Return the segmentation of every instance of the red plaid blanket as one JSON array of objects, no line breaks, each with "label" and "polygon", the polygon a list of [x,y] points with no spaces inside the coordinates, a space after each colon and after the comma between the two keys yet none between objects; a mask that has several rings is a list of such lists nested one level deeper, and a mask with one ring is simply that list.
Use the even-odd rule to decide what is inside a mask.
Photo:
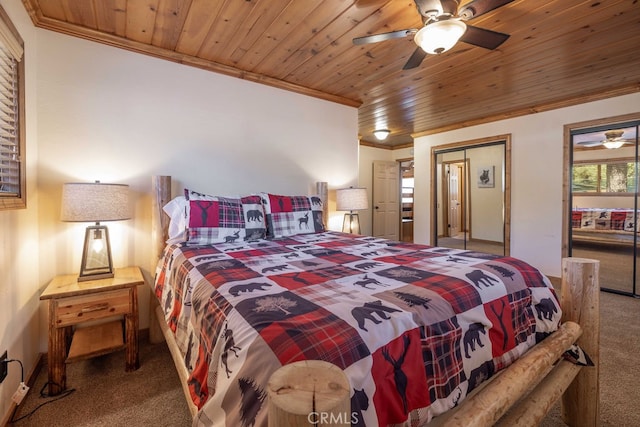
[{"label": "red plaid blanket", "polygon": [[195,425],[267,426],[265,386],[271,374],[282,365],[305,359],[322,359],[344,369],[352,388],[352,420],[355,425],[423,424],[456,405],[480,383],[510,363],[557,328],[561,314],[554,292],[547,278],[530,265],[513,258],[466,251],[395,242],[382,239],[329,232],[272,240],[204,246],[175,245],[168,247],[156,273],[155,291],[191,374],[188,382],[193,400],[200,409]]}]

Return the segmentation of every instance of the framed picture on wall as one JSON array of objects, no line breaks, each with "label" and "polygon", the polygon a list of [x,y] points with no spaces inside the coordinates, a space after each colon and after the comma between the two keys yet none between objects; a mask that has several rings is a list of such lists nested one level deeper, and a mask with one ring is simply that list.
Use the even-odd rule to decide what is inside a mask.
[{"label": "framed picture on wall", "polygon": [[478,167],[477,174],[477,182],[478,188],[495,188],[495,166],[482,166]]}]

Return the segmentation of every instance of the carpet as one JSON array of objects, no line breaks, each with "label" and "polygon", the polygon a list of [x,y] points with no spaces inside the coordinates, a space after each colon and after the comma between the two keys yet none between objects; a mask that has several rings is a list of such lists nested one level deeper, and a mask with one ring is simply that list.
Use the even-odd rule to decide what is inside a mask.
[{"label": "carpet", "polygon": [[169,352],[165,343],[151,344],[145,340],[140,340],[140,368],[133,372],[125,372],[124,350],[117,352],[67,365],[67,388],[76,390],[69,395],[58,400],[54,397],[44,398],[39,395],[47,380],[47,370],[45,365],[41,370],[32,388],[14,416],[14,420],[29,413],[39,405],[45,404],[25,419],[9,425],[18,427],[25,426],[69,427],[80,426],[104,427],[127,426],[170,426],[175,427],[191,425],[191,417]]}]

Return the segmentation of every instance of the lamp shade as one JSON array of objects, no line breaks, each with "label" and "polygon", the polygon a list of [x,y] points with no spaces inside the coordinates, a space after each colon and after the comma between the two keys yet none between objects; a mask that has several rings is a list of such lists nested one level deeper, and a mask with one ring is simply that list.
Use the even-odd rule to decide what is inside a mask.
[{"label": "lamp shade", "polygon": [[366,188],[349,188],[345,189],[340,189],[336,191],[337,204],[336,209],[342,211],[364,210],[369,208],[367,193]]},{"label": "lamp shade", "polygon": [[123,220],[131,218],[129,202],[129,186],[121,184],[111,184],[95,182],[96,183],[67,183],[63,185],[61,209],[61,220],[69,222],[97,222]]},{"label": "lamp shade", "polygon": [[466,30],[466,24],[457,18],[433,22],[428,24],[417,32],[414,38],[415,43],[423,49],[427,54],[440,54],[450,49],[455,45]]}]

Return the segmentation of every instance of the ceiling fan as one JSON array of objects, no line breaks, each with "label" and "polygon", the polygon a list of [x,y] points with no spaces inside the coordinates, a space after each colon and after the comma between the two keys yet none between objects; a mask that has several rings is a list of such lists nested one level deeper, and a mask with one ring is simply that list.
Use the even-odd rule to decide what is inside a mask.
[{"label": "ceiling fan", "polygon": [[631,138],[623,138],[624,130],[612,130],[604,132],[605,140],[594,140],[576,141],[576,146],[587,148],[600,146],[601,145],[608,149],[614,149],[619,148],[626,144],[635,142],[635,139]]},{"label": "ceiling fan", "polygon": [[352,43],[359,45],[379,42],[414,35],[414,41],[418,46],[402,69],[406,70],[418,67],[422,62],[427,54],[440,54],[450,49],[460,40],[466,43],[492,50],[497,48],[508,39],[510,35],[473,26],[465,23],[465,22],[512,2],[513,0],[474,0],[459,8],[459,0],[414,0],[418,11],[422,17],[424,25],[421,29],[408,29],[354,38]]}]

